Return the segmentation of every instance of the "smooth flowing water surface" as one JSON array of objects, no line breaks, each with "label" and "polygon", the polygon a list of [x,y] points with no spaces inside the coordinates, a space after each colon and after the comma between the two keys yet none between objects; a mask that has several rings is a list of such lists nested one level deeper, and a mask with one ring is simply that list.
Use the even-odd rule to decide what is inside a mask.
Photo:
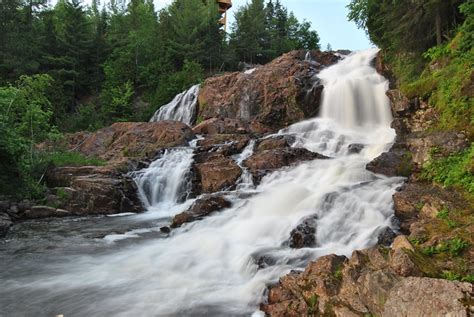
[{"label": "smooth flowing water surface", "polygon": [[[252,191],[252,195],[232,195],[233,207],[205,219],[172,231],[169,235],[161,234],[158,228],[169,222],[169,217],[183,210],[193,202],[186,197],[186,173],[192,162],[193,146],[169,150],[149,167],[135,175],[140,188],[140,194],[150,211],[142,215],[30,222],[17,226],[0,247],[1,272],[0,305],[4,316],[51,316],[55,314],[70,316],[242,316],[259,315],[258,304],[263,301],[266,287],[291,270],[304,268],[309,261],[330,253],[349,255],[353,250],[375,245],[378,233],[386,226],[390,226],[393,213],[391,196],[403,180],[373,174],[365,169],[366,164],[391,146],[396,133],[390,128],[391,117],[388,98],[384,95],[389,83],[369,65],[377,50],[370,50],[350,55],[336,65],[321,72],[319,76],[325,85],[321,116],[291,126],[277,133],[295,136],[295,145],[331,157],[327,160],[313,160],[269,174],[256,189],[245,171],[237,191]],[[318,245],[313,248],[291,249],[288,242],[291,230],[307,217],[317,218],[316,240]],[[253,141],[241,154],[233,157],[239,165],[253,152]],[[359,153],[349,153],[350,144],[361,144],[364,149]],[[267,263],[259,266],[258,262],[264,255]]]}]

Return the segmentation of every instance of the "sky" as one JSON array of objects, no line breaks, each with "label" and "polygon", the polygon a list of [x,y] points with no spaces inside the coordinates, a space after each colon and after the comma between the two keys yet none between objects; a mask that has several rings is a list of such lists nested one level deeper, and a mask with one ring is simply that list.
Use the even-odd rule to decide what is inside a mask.
[{"label": "sky", "polygon": [[[293,11],[296,17],[301,21],[304,19],[312,23],[313,29],[317,31],[320,37],[321,48],[325,49],[328,42],[334,50],[340,49],[359,50],[368,48],[373,46],[368,39],[364,31],[357,28],[353,22],[347,21],[347,15],[348,11],[346,6],[351,0],[280,0],[283,5],[288,8],[289,11]],[[234,20],[233,16],[239,6],[245,5],[249,0],[232,0],[233,6],[228,13],[228,28]],[[173,0],[155,0],[156,8],[161,9]]]}]

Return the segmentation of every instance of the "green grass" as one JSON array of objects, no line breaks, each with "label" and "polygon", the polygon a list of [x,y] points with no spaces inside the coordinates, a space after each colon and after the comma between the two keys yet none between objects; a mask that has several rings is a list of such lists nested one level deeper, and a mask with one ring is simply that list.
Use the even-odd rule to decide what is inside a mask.
[{"label": "green grass", "polygon": [[454,186],[460,187],[472,194],[474,193],[474,144],[471,144],[470,148],[460,152],[451,155],[447,157],[429,161],[423,168],[422,177],[428,180],[434,181],[447,187]]},{"label": "green grass", "polygon": [[105,161],[95,157],[88,157],[80,153],[76,152],[55,151],[53,152],[44,152],[39,155],[39,160],[48,164],[52,164],[56,167],[73,166],[101,166],[105,164]]},{"label": "green grass", "polygon": [[427,256],[432,256],[436,254],[447,253],[453,256],[457,256],[461,255],[463,251],[469,247],[469,243],[461,238],[452,238],[454,239],[443,241],[435,246],[426,247],[421,249],[421,253]]}]

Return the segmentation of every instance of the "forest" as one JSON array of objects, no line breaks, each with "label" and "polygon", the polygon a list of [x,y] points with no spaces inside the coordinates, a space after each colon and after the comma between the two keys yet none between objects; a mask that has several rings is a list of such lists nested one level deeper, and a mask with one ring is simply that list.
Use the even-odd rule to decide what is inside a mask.
[{"label": "forest", "polygon": [[[4,172],[0,177],[0,192],[11,193],[12,183],[21,184],[22,194],[35,195],[42,172],[49,159],[36,152],[34,145],[48,139],[61,139],[61,133],[97,129],[114,122],[127,121],[148,121],[154,111],[169,101],[178,93],[214,74],[238,69],[239,62],[263,64],[284,53],[296,49],[319,49],[319,36],[308,21],[300,21],[278,1],[255,0],[237,10],[231,31],[228,35],[217,22],[220,17],[215,1],[200,1],[176,0],[157,13],[152,0],[112,1],[101,4],[96,0],[89,7],[79,0],[60,0],[52,7],[44,1],[5,0],[0,5],[0,129],[1,168]],[[71,154],[65,154],[67,161],[82,159]]]}]

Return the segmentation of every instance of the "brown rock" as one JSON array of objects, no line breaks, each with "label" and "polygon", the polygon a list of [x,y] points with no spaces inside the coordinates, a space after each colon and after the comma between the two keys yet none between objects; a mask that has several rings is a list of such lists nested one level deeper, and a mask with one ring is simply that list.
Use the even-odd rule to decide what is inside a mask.
[{"label": "brown rock", "polygon": [[400,250],[405,249],[410,251],[414,251],[414,247],[413,246],[407,238],[407,237],[403,235],[400,235],[396,237],[393,242],[392,247],[393,250]]},{"label": "brown rock", "polygon": [[179,227],[185,223],[193,222],[193,221],[201,219],[206,216],[213,212],[222,210],[231,206],[231,202],[221,196],[212,196],[208,195],[195,201],[191,207],[186,211],[175,216],[172,223],[171,227],[174,228]]},{"label": "brown rock", "polygon": [[408,277],[397,284],[390,293],[384,306],[384,309],[381,315],[386,317],[399,316],[415,317],[422,316],[438,317],[445,316],[470,316],[469,305],[473,299],[473,288],[472,284],[430,278]]},{"label": "brown rock", "polygon": [[259,68],[251,74],[239,73],[232,73],[214,77],[207,79],[200,90],[199,99],[200,110],[198,115],[205,120],[212,118],[224,118],[235,119],[244,123],[257,122],[270,128],[274,131],[305,118],[313,116],[317,113],[322,87],[318,84],[316,75],[322,67],[334,64],[339,58],[332,53],[315,51],[312,54],[317,62],[309,63],[304,60],[305,51],[295,51],[286,54]]},{"label": "brown rock", "polygon": [[302,148],[282,148],[284,149],[266,150],[254,153],[251,157],[244,161],[244,165],[249,169],[253,176],[255,184],[258,184],[265,175],[271,172],[286,166],[289,166],[302,161],[317,159],[327,159],[328,157],[315,153],[314,153]]},{"label": "brown rock", "polygon": [[110,126],[89,134],[78,136],[73,134],[68,136],[69,142],[69,147],[78,151],[88,156],[96,156],[108,161],[120,162],[127,158],[153,158],[160,148],[164,148],[185,145],[195,136],[192,130],[184,123],[173,121],[162,121],[160,122],[149,122],[145,123],[131,122],[127,122],[115,123]]},{"label": "brown rock", "polygon": [[290,232],[290,247],[295,248],[314,247],[316,244],[316,219],[310,218],[305,220],[294,229]]},{"label": "brown rock", "polygon": [[91,174],[93,175],[80,176],[73,179],[71,183],[71,189],[67,191],[69,196],[65,203],[65,208],[76,214],[110,214],[126,212],[142,212],[143,208],[138,197],[136,185],[130,178],[121,176],[120,177]]},{"label": "brown rock", "polygon": [[193,132],[197,134],[211,135],[218,134],[227,134],[248,133],[248,126],[236,119],[226,118],[210,118],[200,123],[193,128]]},{"label": "brown rock", "polygon": [[391,253],[390,258],[390,265],[393,270],[400,276],[408,277],[409,276],[422,276],[423,274],[421,270],[405,251],[401,249],[396,249]]},{"label": "brown rock", "polygon": [[240,153],[246,147],[250,140],[250,136],[243,134],[214,134],[212,135],[207,135],[204,139],[199,141],[198,144],[199,148],[198,149],[199,152],[211,152],[228,156]]},{"label": "brown rock", "polygon": [[242,173],[242,171],[238,165],[231,159],[220,155],[205,155],[199,158],[196,158],[194,168],[196,172],[196,178],[192,183],[199,183],[194,187],[199,187],[198,192],[209,193],[217,192],[226,189],[231,189],[235,188],[236,184]]}]

